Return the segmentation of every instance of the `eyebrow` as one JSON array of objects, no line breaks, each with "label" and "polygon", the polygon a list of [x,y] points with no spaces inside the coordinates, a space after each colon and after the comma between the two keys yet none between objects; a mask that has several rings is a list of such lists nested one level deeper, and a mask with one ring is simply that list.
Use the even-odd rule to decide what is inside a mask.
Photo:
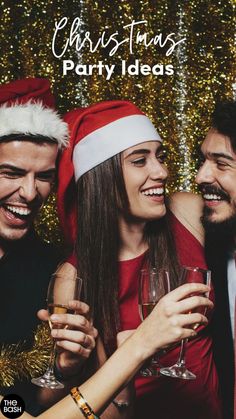
[{"label": "eyebrow", "polygon": [[[0,170],[5,169],[6,169],[19,172],[23,174],[27,172],[27,171],[23,169],[13,165],[9,164],[1,164],[0,166]],[[43,171],[37,172],[41,174],[42,173],[48,174],[52,173],[52,174],[56,172],[56,168],[50,168],[50,169]]]},{"label": "eyebrow", "polygon": [[[235,160],[231,155],[224,153],[220,152],[222,153],[212,153],[211,152],[207,153],[208,156],[216,159],[219,158],[224,158],[230,161],[235,161]],[[201,152],[201,153],[203,156],[205,155]]]},{"label": "eyebrow", "polygon": [[0,170],[3,169],[8,169],[14,171],[16,171],[20,172],[25,173],[25,170],[20,168],[13,165],[7,164],[1,164],[0,166]]},{"label": "eyebrow", "polygon": [[[133,151],[126,156],[125,159],[131,156],[139,154],[150,154],[151,151],[148,149],[137,149]],[[163,146],[161,145],[156,149],[156,153],[159,152],[163,151]]]}]

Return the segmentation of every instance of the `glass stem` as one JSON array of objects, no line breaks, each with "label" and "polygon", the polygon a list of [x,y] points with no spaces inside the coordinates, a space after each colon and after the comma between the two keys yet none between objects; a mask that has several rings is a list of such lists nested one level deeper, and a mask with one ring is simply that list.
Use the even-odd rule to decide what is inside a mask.
[{"label": "glass stem", "polygon": [[154,354],[151,359],[151,365],[153,365],[155,367],[160,367],[160,363],[158,354]]},{"label": "glass stem", "polygon": [[185,365],[185,344],[186,340],[182,339],[184,340],[181,340],[181,346],[180,350],[179,357],[177,364],[182,366]]},{"label": "glass stem", "polygon": [[53,345],[50,355],[49,363],[48,365],[47,372],[49,372],[49,371],[53,373],[54,372],[54,368],[56,356],[56,340],[53,340]]}]

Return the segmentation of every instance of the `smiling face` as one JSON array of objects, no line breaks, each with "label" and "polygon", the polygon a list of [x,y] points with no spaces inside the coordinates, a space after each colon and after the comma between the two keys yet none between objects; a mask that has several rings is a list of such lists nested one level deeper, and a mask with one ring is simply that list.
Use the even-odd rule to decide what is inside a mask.
[{"label": "smiling face", "polygon": [[236,155],[231,145],[230,139],[226,136],[214,129],[210,129],[202,145],[201,150],[203,157],[203,163],[197,175],[196,180],[200,187],[204,201],[204,211],[203,222],[215,224],[219,224],[233,220],[236,218]]},{"label": "smiling face", "polygon": [[155,141],[150,141],[138,145],[125,150],[122,154],[122,163],[123,175],[129,202],[129,212],[132,217],[144,221],[148,221],[160,218],[164,216],[166,212],[165,202],[164,201],[165,185],[167,177],[167,170],[164,164],[164,160],[165,156],[163,150],[162,143]]},{"label": "smiling face", "polygon": [[55,176],[55,165],[58,148],[56,144],[43,143],[39,144],[27,141],[12,141],[0,143],[0,252],[1,250],[1,244],[5,241],[21,239],[28,231],[38,211],[49,195]]}]

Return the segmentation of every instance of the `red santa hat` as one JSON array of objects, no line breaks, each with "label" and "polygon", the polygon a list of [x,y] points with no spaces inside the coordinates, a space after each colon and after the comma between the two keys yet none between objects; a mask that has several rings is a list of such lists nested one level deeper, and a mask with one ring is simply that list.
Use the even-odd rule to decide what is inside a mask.
[{"label": "red santa hat", "polygon": [[58,211],[65,237],[69,243],[73,244],[76,238],[76,226],[77,222],[76,217],[76,182],[82,175],[103,162],[128,148],[147,141],[162,141],[153,124],[135,105],[127,101],[107,101],[98,103],[83,109],[79,109],[72,111],[65,115],[64,120],[68,123],[70,135],[69,146],[64,152],[61,158],[59,165]]},{"label": "red santa hat", "polygon": [[17,80],[0,86],[0,137],[10,136],[16,134],[20,134],[30,136],[38,135],[53,139],[58,143],[59,148],[66,146],[68,141],[68,129],[67,125],[60,117],[55,110],[55,103],[54,98],[50,90],[50,84],[48,80],[36,78],[26,78],[28,79]]}]

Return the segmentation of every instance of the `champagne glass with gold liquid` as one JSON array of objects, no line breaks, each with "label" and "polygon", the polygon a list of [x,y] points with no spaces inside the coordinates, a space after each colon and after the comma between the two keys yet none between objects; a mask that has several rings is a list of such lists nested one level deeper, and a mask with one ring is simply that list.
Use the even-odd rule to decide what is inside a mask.
[{"label": "champagne glass with gold liquid", "polygon": [[[170,291],[170,287],[169,278],[168,272],[164,270],[158,270],[154,268],[140,270],[141,272],[139,283],[139,311],[142,321],[149,315],[155,306],[162,297]],[[149,363],[146,368],[142,368],[139,372],[140,375],[145,377],[150,376],[160,376],[160,368],[161,366],[157,354],[151,358]]]},{"label": "champagne glass with gold liquid", "polygon": [[[185,354],[186,348],[185,344],[188,340],[182,340],[180,350],[179,357],[176,363],[169,367],[164,367],[160,369],[160,373],[167,376],[174,378],[179,378],[187,380],[192,380],[196,379],[196,375],[192,372],[186,367]],[[210,286],[211,282],[211,271],[197,267],[183,267],[182,271],[181,280],[181,284],[190,283],[201,283]],[[206,307],[199,307],[193,311],[200,313],[204,315],[206,314]],[[209,297],[209,293],[205,293],[204,296]],[[193,329],[195,329],[200,325],[196,324]]]},{"label": "champagne glass with gold liquid", "polygon": [[[49,315],[56,314],[63,314],[68,313],[73,315],[74,311],[69,309],[68,305],[71,300],[79,299],[82,285],[82,280],[76,274],[74,277],[70,278],[65,277],[63,274],[55,273],[52,277],[49,284],[47,294],[47,304]],[[43,387],[54,389],[59,389],[64,387],[64,384],[59,381],[55,376],[54,370],[55,366],[55,362],[57,353],[56,348],[56,341],[57,340],[53,339],[53,344],[50,356],[49,364],[43,376],[38,377],[31,380],[33,384]],[[52,324],[49,318],[49,324],[50,328],[66,328],[67,326],[57,323]]]}]

